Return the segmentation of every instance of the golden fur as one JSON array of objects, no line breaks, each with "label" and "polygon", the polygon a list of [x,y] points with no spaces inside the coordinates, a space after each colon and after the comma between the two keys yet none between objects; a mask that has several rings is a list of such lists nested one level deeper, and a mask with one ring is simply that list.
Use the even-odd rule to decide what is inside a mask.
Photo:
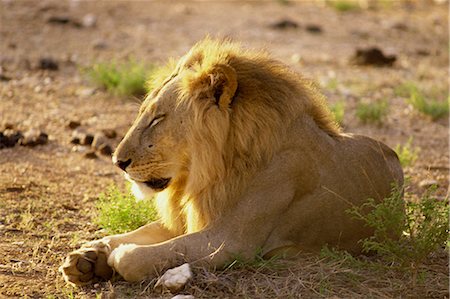
[{"label": "golden fur", "polygon": [[[334,120],[323,98],[315,89],[311,83],[290,70],[287,66],[269,57],[266,52],[245,51],[237,44],[224,41],[205,39],[194,46],[183,62],[177,67],[177,72],[185,71],[179,91],[180,95],[179,102],[189,105],[194,115],[194,124],[188,140],[189,147],[196,150],[189,153],[190,157],[189,181],[184,191],[184,197],[179,208],[184,212],[188,233],[204,227],[232,204],[237,194],[244,188],[249,176],[262,164],[268,161],[280,145],[281,133],[298,114],[305,113],[310,114],[319,126],[330,135],[334,136],[338,134],[340,129]],[[239,79],[239,90],[232,100],[231,109],[227,105],[212,113],[210,103],[197,101],[198,97],[208,97],[210,80],[221,80],[220,75],[223,71],[215,71],[220,66],[231,66]],[[181,227],[173,222],[182,221],[182,217],[162,217],[168,227]],[[173,215],[169,212],[162,212],[166,208],[173,209],[164,203],[159,207],[160,215]],[[174,198],[174,202],[180,202],[179,198]]]},{"label": "golden fur", "polygon": [[[281,250],[316,250],[327,244],[353,251],[360,250],[358,240],[372,234],[371,230],[349,216],[345,210],[370,197],[380,200],[388,196],[394,183],[401,186],[403,178],[402,171],[395,153],[382,143],[366,137],[341,133],[324,100],[311,83],[262,51],[249,51],[232,42],[206,39],[196,44],[173,68],[164,71],[166,77],[153,80],[154,91],[147,96],[133,125],[117,149],[112,160],[125,171],[139,197],[151,197],[149,191],[157,191],[156,200],[160,220],[127,234],[110,236],[86,246],[90,250],[108,257],[108,264],[129,281],[136,281],[155,274],[154,270],[160,270],[179,265],[180,257],[189,262],[205,261],[207,265],[221,266],[236,254],[251,258],[257,249],[268,255]],[[77,267],[77,260],[86,259],[86,248],[71,253],[62,268],[67,281],[82,285],[85,280]],[[104,265],[94,264],[94,269],[103,269]]]}]

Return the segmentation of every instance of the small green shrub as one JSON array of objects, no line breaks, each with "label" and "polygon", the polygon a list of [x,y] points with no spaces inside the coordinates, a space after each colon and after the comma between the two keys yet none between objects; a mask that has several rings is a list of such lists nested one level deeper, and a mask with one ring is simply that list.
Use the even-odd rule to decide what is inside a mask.
[{"label": "small green shrub", "polygon": [[394,93],[395,95],[406,98],[410,96],[412,90],[417,90],[417,87],[414,82],[412,82],[408,81],[410,82],[405,82],[396,87],[395,86]]},{"label": "small green shrub", "polygon": [[281,261],[281,255],[275,255],[269,258],[264,258],[261,248],[257,249],[253,258],[251,259],[246,259],[238,254],[234,256],[233,260],[224,267],[226,269],[230,269],[251,268],[259,270],[265,268],[278,269],[282,269],[286,267]]},{"label": "small green shrub", "polygon": [[[374,229],[374,235],[362,241],[364,251],[369,252],[373,251],[391,264],[410,268],[415,282],[419,267],[430,254],[439,248],[443,248],[448,241],[449,233],[448,219],[449,215],[448,198],[441,200],[437,199],[435,195],[436,188],[432,187],[416,202],[403,200],[403,190],[395,187],[391,195],[379,204],[372,199],[368,199],[361,207],[353,207],[349,211],[354,217],[361,220],[368,226]],[[366,213],[367,209],[371,211]]]},{"label": "small green shrub", "polygon": [[432,120],[436,120],[445,117],[449,115],[450,98],[447,98],[447,100],[441,101],[434,99],[427,99],[424,93],[418,88],[414,82],[407,82],[402,84],[395,88],[395,94],[400,97],[407,98],[407,102],[416,110],[425,115],[430,116]]},{"label": "small green shrub", "polygon": [[142,200],[144,201],[137,201],[129,191],[124,193],[120,191],[117,187],[112,186],[99,196],[99,200],[97,204],[98,214],[96,221],[98,225],[109,233],[114,234],[127,232],[138,228],[156,219],[157,217],[157,212],[152,201]]},{"label": "small green shrub", "polygon": [[148,90],[146,90],[146,81],[150,75],[154,68],[154,67],[139,63],[133,60],[127,60],[127,61],[120,63],[115,62],[101,63],[96,64],[85,71],[89,79],[95,84],[114,94],[122,96],[129,96],[133,95],[137,96],[145,94]]},{"label": "small green shrub", "polygon": [[413,149],[411,145],[412,141],[412,137],[410,137],[407,142],[406,144],[402,145],[398,144],[394,149],[398,156],[401,164],[404,167],[413,165],[417,159],[420,151],[420,149],[416,147],[414,148]]},{"label": "small green shrub", "polygon": [[332,105],[331,106],[330,108],[333,114],[336,121],[339,125],[342,125],[343,123],[345,112],[345,102],[341,101],[338,102]]},{"label": "small green shrub", "polygon": [[407,102],[412,105],[414,109],[415,109],[423,114],[430,116],[432,120],[436,120],[448,116],[449,112],[449,100],[450,98],[445,101],[440,101],[433,99],[425,99],[425,96],[417,89],[413,89]]},{"label": "small green shrub", "polygon": [[387,115],[388,111],[388,103],[385,99],[371,103],[358,102],[356,109],[356,114],[360,121],[364,123],[376,123],[381,124],[382,120]]},{"label": "small green shrub", "polygon": [[360,9],[360,5],[359,5],[358,1],[352,0],[330,0],[326,2],[328,3],[327,4],[338,11],[343,12],[356,10]]}]

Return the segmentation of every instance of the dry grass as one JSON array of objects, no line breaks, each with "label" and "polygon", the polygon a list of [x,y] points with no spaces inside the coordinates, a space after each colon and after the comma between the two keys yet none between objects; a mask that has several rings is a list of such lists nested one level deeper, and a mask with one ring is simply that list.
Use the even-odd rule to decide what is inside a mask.
[{"label": "dry grass", "polygon": [[[276,270],[272,267],[260,267],[246,266],[233,269],[211,271],[201,267],[193,268],[194,278],[180,293],[192,295],[196,298],[327,298],[335,296],[339,298],[396,298],[400,297],[411,298],[444,298],[448,293],[445,257],[445,252],[439,252],[428,261],[431,262],[422,268],[423,277],[419,284],[414,286],[408,273],[390,268],[377,262],[375,258],[361,257],[357,260],[338,257],[322,257],[311,254],[303,254],[294,260],[276,260]],[[113,294],[121,298],[126,295],[132,298],[153,298],[157,297],[170,298],[174,295],[169,293],[161,294],[153,292],[155,280],[143,282],[139,284],[131,284],[123,282],[116,282],[112,284],[105,283],[96,290],[106,297]],[[85,292],[93,290],[86,287]]]}]

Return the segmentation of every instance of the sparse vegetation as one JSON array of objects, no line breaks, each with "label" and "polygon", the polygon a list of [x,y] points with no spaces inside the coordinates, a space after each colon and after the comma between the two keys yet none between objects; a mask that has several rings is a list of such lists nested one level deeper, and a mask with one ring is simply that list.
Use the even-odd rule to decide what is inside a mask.
[{"label": "sparse vegetation", "polygon": [[420,149],[416,147],[414,148],[413,149],[411,144],[413,139],[410,137],[407,142],[403,145],[399,144],[394,149],[398,156],[401,164],[404,167],[410,166],[414,164],[418,157],[418,155],[420,151]]},{"label": "sparse vegetation", "polygon": [[232,261],[224,268],[227,269],[246,268],[250,268],[260,270],[264,268],[277,269],[281,269],[285,267],[282,263],[277,263],[277,261],[280,261],[281,256],[276,255],[269,258],[264,258],[262,253],[262,249],[258,249],[254,256],[254,258],[250,260],[244,258],[238,255],[235,256],[233,261]]},{"label": "sparse vegetation", "polygon": [[124,96],[130,96],[134,95],[137,96],[145,94],[148,90],[146,88],[146,81],[155,67],[139,63],[130,59],[121,63],[116,62],[104,63],[97,63],[90,68],[85,70],[86,74],[93,83],[101,87],[114,94]]},{"label": "sparse vegetation", "polygon": [[387,115],[388,111],[388,102],[385,100],[380,100],[372,103],[358,102],[356,109],[356,114],[362,123],[374,123],[381,124],[383,118]]},{"label": "sparse vegetation", "polygon": [[432,99],[427,100],[423,94],[417,89],[412,90],[409,98],[408,103],[412,105],[414,109],[426,115],[430,116],[432,120],[436,120],[449,115],[449,98],[445,101],[440,101]]},{"label": "sparse vegetation", "polygon": [[430,116],[432,120],[436,120],[448,116],[449,114],[450,97],[447,97],[447,99],[442,101],[429,97],[422,91],[412,82],[407,82],[395,88],[395,95],[402,97],[407,98],[407,102],[416,110],[425,115]]},{"label": "sparse vegetation", "polygon": [[341,125],[343,124],[345,112],[345,102],[341,101],[340,101],[336,103],[332,105],[331,105],[330,109],[334,115],[336,122]]},{"label": "sparse vegetation", "polygon": [[107,191],[99,196],[99,201],[97,205],[98,211],[97,224],[111,234],[122,233],[136,229],[143,225],[156,219],[156,211],[152,201],[137,201],[130,192],[122,192],[116,187],[110,186]]},{"label": "sparse vegetation", "polygon": [[358,2],[357,1],[343,0],[330,0],[326,2],[328,3],[327,4],[338,11],[343,12],[356,10],[360,9],[360,6]]},{"label": "sparse vegetation", "polygon": [[[410,269],[413,277],[413,282],[417,280],[419,267],[429,255],[439,248],[443,248],[448,240],[449,234],[448,219],[449,215],[448,204],[448,198],[440,201],[435,195],[436,188],[432,187],[420,198],[416,201],[410,200],[403,201],[403,188],[394,188],[391,196],[378,204],[374,199],[369,199],[360,207],[351,208],[348,212],[356,218],[363,221],[366,225],[374,229],[374,235],[361,241],[365,252],[375,252],[392,266],[396,266]],[[371,212],[366,213],[367,209]]]}]

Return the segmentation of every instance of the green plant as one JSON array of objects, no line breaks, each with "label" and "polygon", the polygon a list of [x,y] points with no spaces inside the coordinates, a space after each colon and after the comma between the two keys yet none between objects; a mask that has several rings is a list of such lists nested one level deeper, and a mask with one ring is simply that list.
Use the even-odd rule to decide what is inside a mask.
[{"label": "green plant", "polygon": [[330,108],[333,114],[335,119],[338,124],[342,125],[344,119],[345,111],[345,102],[341,101],[338,102],[332,105],[331,106]]},{"label": "green plant", "polygon": [[358,2],[354,0],[331,0],[327,1],[327,4],[338,11],[343,12],[355,10],[360,9],[360,6]]},{"label": "green plant", "polygon": [[[435,99],[427,99],[424,93],[418,88],[414,82],[406,82],[396,87],[394,91],[396,95],[402,97],[407,98],[407,102],[416,110],[426,115],[430,116],[432,120],[436,120],[440,118],[448,116],[449,112],[450,98],[449,96],[446,101],[439,101]],[[436,92],[433,96],[438,96]]]},{"label": "green plant", "polygon": [[430,116],[432,120],[436,120],[449,115],[449,109],[450,97],[445,101],[440,101],[433,99],[426,99],[422,92],[417,89],[412,89],[408,102],[410,104],[414,107],[413,108],[426,115]]},{"label": "green plant", "polygon": [[403,167],[410,166],[415,163],[418,157],[418,152],[419,154],[420,150],[418,147],[412,148],[411,144],[413,139],[410,137],[407,142],[403,145],[397,144],[394,150],[397,154],[399,158],[400,162]]},{"label": "green plant", "polygon": [[269,258],[264,258],[261,247],[259,248],[252,259],[247,259],[238,254],[234,256],[233,260],[224,268],[227,269],[248,268],[248,267],[260,270],[264,268],[279,269],[283,269],[285,266],[281,263],[277,262],[280,261],[281,255],[275,255]]},{"label": "green plant", "polygon": [[387,115],[388,111],[388,103],[385,99],[371,103],[359,102],[356,108],[356,114],[360,121],[364,123],[376,123],[381,124],[383,118]]},{"label": "green plant", "polygon": [[156,219],[157,215],[153,202],[145,200],[138,202],[130,192],[122,192],[116,187],[112,186],[99,196],[99,200],[97,204],[98,214],[96,221],[97,224],[108,232],[114,234],[127,232],[138,228]]},{"label": "green plant", "polygon": [[138,95],[144,95],[148,90],[146,90],[146,81],[150,75],[154,68],[154,67],[139,63],[130,59],[121,63],[113,62],[95,64],[90,68],[85,70],[88,78],[101,87],[114,94],[123,96]]},{"label": "green plant", "polygon": [[360,207],[354,207],[347,211],[357,219],[361,220],[368,226],[374,229],[374,235],[361,241],[365,252],[373,251],[393,265],[397,264],[401,267],[409,267],[413,275],[413,282],[417,281],[419,267],[430,254],[448,242],[449,231],[448,222],[449,213],[448,206],[448,198],[441,200],[437,199],[435,195],[436,187],[431,187],[416,201],[403,201],[403,188],[394,188],[391,196],[379,203],[373,199],[369,199]]}]

